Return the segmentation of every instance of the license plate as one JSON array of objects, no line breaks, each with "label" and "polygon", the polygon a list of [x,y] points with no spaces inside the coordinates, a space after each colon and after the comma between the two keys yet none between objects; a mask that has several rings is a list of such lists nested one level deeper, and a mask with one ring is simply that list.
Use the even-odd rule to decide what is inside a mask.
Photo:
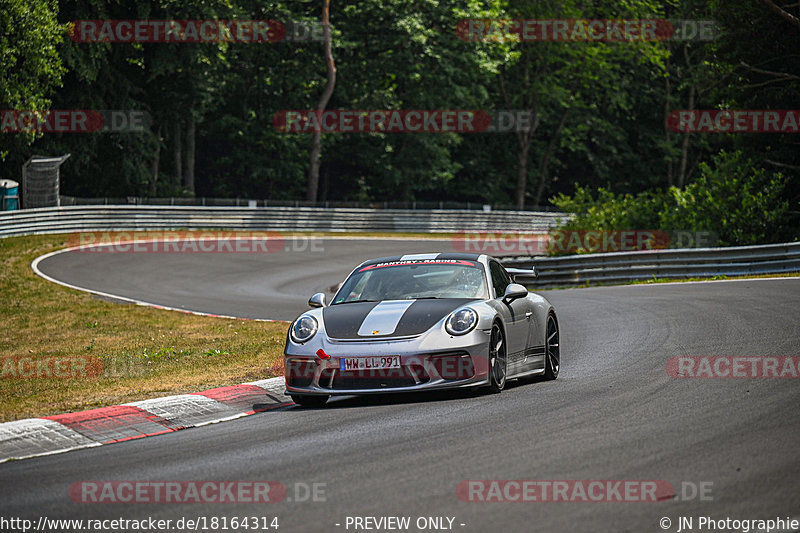
[{"label": "license plate", "polygon": [[341,358],[339,358],[340,367],[340,371],[370,370],[377,369],[397,369],[401,368],[400,356],[386,356],[382,357]]}]

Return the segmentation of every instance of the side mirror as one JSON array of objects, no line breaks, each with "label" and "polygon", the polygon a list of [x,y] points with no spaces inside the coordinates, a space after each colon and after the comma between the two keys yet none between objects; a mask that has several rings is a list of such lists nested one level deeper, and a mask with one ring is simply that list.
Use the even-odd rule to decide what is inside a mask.
[{"label": "side mirror", "polygon": [[320,292],[315,294],[308,299],[308,305],[313,308],[320,308],[326,306],[326,295]]},{"label": "side mirror", "polygon": [[509,303],[514,300],[527,297],[529,293],[528,292],[527,288],[519,284],[511,283],[506,287],[505,292],[503,296],[503,302]]}]

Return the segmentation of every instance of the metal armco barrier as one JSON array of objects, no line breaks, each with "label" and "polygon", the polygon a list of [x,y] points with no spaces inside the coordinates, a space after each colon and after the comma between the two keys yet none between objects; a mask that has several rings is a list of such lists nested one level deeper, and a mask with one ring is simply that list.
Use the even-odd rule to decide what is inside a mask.
[{"label": "metal armco barrier", "polygon": [[[393,232],[425,233],[492,232],[547,232],[568,215],[561,213],[510,211],[368,209],[360,208],[264,207],[260,208],[120,205],[116,206],[75,206],[37,209],[0,213],[0,237],[34,234],[111,231],[197,230],[212,229],[262,231]],[[625,282],[658,278],[686,278],[800,272],[800,243],[755,246],[661,250],[572,255],[559,257],[501,257],[505,266],[517,268],[537,267],[539,278],[517,275],[519,281],[532,288],[539,288]]]},{"label": "metal armco barrier", "polygon": [[662,250],[575,255],[559,257],[523,257],[505,258],[503,262],[507,267],[522,268],[536,267],[540,277],[517,275],[517,279],[528,287],[536,288],[620,283],[658,278],[668,278],[681,279],[697,277],[732,276],[755,274],[771,274],[800,272],[800,242],[792,243],[734,247]]},{"label": "metal armco barrier", "polygon": [[84,231],[187,230],[215,229],[261,231],[315,231],[338,232],[355,231],[378,232],[441,232],[454,233],[468,231],[546,232],[566,216],[562,213],[510,211],[437,210],[290,207],[261,207],[255,208],[219,207],[119,205],[115,206],[76,206],[34,209],[0,214],[0,237],[35,234],[80,232]]}]

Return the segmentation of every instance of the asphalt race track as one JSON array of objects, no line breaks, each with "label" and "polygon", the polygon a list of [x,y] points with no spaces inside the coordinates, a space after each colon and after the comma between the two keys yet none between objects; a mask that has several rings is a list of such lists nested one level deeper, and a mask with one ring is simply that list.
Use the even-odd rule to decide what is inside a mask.
[{"label": "asphalt race track", "polygon": [[[558,311],[562,332],[562,372],[555,382],[513,384],[500,395],[466,393],[332,400],[325,409],[284,408],[228,422],[145,439],[0,465],[0,515],[21,517],[118,518],[224,516],[278,516],[282,532],[345,531],[346,516],[412,516],[453,516],[456,531],[658,532],[662,516],[672,519],[668,531],[676,531],[679,516],[698,517],[753,519],[800,517],[800,381],[796,379],[674,379],[664,367],[673,356],[799,356],[800,348],[800,279],[786,279],[594,288],[545,292]],[[435,250],[438,243],[411,241],[324,241],[324,252],[257,254],[59,254],[40,263],[42,272],[69,283],[172,307],[247,317],[290,319],[303,310],[308,295],[338,283],[358,261],[366,257]],[[241,504],[78,504],[69,500],[68,486],[79,480],[276,480],[286,485],[293,499],[295,484],[325,483],[324,502],[286,501],[269,505]],[[549,480],[668,480],[676,490],[676,498],[653,503],[562,502],[493,503],[460,501],[455,492],[460,481],[486,479]],[[713,483],[702,501],[686,484]]]},{"label": "asphalt race track", "polygon": [[284,250],[272,253],[126,253],[72,252],[55,255],[40,262],[39,267],[43,273],[75,286],[180,309],[247,318],[262,318],[292,320],[307,308],[306,301],[314,292],[324,292],[341,282],[358,263],[367,259],[413,252],[453,251],[452,240],[391,240],[369,239],[346,240],[286,236]]}]

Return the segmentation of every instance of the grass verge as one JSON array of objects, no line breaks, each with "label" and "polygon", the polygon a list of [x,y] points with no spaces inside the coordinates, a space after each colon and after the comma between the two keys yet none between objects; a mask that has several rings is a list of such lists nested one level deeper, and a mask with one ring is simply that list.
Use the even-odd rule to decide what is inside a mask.
[{"label": "grass verge", "polygon": [[[209,388],[282,375],[282,353],[287,324],[214,318],[104,301],[86,293],[66,288],[41,279],[30,268],[31,261],[40,255],[65,247],[69,235],[45,235],[0,239],[0,356],[2,375],[0,379],[0,422],[118,404],[158,396],[194,392]],[[71,378],[46,377],[57,373],[53,362],[75,357],[90,361],[88,368],[102,371],[70,372]],[[30,373],[33,368],[34,377],[22,378],[20,372]]]},{"label": "grass verge", "polygon": [[718,275],[711,277],[672,278],[659,278],[655,277],[649,280],[643,280],[631,282],[631,284],[650,284],[667,283],[688,282],[709,281],[732,280],[758,279],[773,278],[791,278],[800,276],[797,271],[792,273],[760,274],[754,274],[735,276]]}]

